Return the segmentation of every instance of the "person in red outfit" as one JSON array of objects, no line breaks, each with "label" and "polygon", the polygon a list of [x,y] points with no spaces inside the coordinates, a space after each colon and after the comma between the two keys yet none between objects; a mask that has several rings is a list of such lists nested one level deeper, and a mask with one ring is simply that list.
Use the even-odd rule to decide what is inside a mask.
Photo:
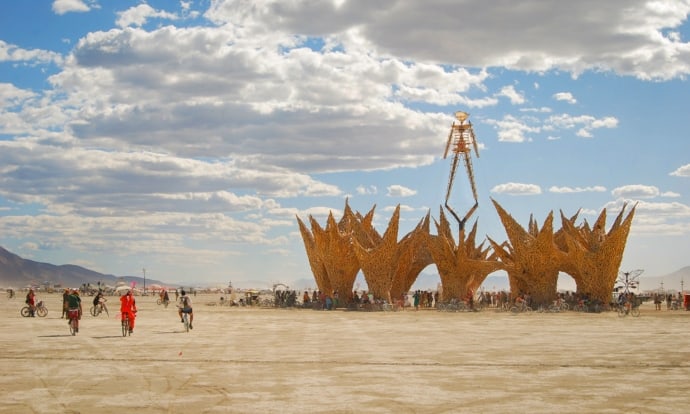
[{"label": "person in red outfit", "polygon": [[30,312],[30,317],[35,317],[36,304],[35,303],[35,296],[34,292],[32,288],[30,288],[28,294],[27,292],[25,303],[29,306]]},{"label": "person in red outfit", "polygon": [[121,304],[120,311],[123,322],[126,314],[129,319],[129,332],[132,333],[135,325],[135,318],[137,310],[136,303],[131,290],[129,290],[126,294],[120,297]]}]

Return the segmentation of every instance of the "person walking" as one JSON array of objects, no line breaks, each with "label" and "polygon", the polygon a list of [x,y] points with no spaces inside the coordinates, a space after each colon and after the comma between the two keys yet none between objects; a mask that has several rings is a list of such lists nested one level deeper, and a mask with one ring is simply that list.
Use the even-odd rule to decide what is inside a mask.
[{"label": "person walking", "polygon": [[134,328],[135,324],[135,320],[137,309],[136,302],[131,289],[126,292],[126,294],[120,297],[121,305],[120,309],[122,321],[124,321],[125,316],[127,316],[129,320],[129,334],[133,333]]},{"label": "person walking", "polygon": [[62,313],[61,318],[68,319],[68,297],[70,294],[70,289],[66,288],[63,292],[62,297]]}]

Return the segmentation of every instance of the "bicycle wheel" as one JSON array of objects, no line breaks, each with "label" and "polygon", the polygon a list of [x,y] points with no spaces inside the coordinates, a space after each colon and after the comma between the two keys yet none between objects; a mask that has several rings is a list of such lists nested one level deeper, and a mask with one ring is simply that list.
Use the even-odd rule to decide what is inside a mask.
[{"label": "bicycle wheel", "polygon": [[129,333],[129,322],[128,318],[126,318],[122,320],[122,336],[124,337],[128,335]]},{"label": "bicycle wheel", "polygon": [[22,308],[20,312],[23,317],[29,317],[30,315],[30,310],[28,306],[26,306]]},{"label": "bicycle wheel", "polygon": [[91,307],[90,310],[91,315],[95,317],[98,316],[98,312],[97,305],[96,307],[95,305]]},{"label": "bicycle wheel", "polygon": [[636,307],[631,309],[631,315],[634,317],[639,317],[640,315],[640,311],[638,307]]},{"label": "bicycle wheel", "polygon": [[619,306],[617,310],[618,314],[619,317],[623,317],[626,316],[626,311],[624,307],[623,306]]},{"label": "bicycle wheel", "polygon": [[512,306],[510,309],[510,311],[512,314],[516,314],[520,312],[519,308],[516,306]]},{"label": "bicycle wheel", "polygon": [[37,308],[37,314],[39,317],[43,317],[47,316],[48,312],[47,308],[43,306]]},{"label": "bicycle wheel", "polygon": [[157,305],[161,305],[162,302],[161,299],[157,299],[156,303]]}]

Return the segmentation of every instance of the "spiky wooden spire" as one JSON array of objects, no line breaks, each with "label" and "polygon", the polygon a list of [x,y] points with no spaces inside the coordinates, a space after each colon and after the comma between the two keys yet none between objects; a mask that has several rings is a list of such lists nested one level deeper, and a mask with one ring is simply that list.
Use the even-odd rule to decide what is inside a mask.
[{"label": "spiky wooden spire", "polygon": [[559,270],[562,266],[565,254],[559,249],[554,240],[553,225],[553,211],[548,216],[540,230],[535,220],[530,216],[529,231],[520,226],[496,201],[492,199],[508,237],[509,245],[500,245],[489,238],[496,255],[501,260],[508,274],[512,295],[529,293],[536,304],[546,304],[555,299],[557,292],[557,285]]},{"label": "spiky wooden spire", "polygon": [[407,234],[398,244],[398,256],[396,262],[396,267],[391,288],[391,295],[393,300],[397,300],[403,293],[409,292],[412,286],[422,270],[432,263],[433,261],[426,242],[429,233],[430,213],[427,213],[414,230]]},{"label": "spiky wooden spire", "polygon": [[337,291],[342,299],[350,296],[359,268],[359,265],[352,246],[352,236],[347,233],[340,232],[337,224],[331,212],[327,221],[327,225],[322,238],[315,237],[316,244],[320,246],[321,258],[327,271],[329,280],[333,291]]},{"label": "spiky wooden spire", "polygon": [[465,230],[460,230],[458,244],[454,241],[449,224],[441,207],[440,214],[440,223],[435,221],[437,232],[436,236],[428,235],[427,240],[429,250],[440,276],[443,288],[442,300],[446,301],[455,298],[465,298],[469,290],[475,291],[489,274],[501,267],[501,263],[488,256],[489,249],[483,247],[483,242],[477,246],[476,241],[477,223],[476,220],[471,231],[465,238]]},{"label": "spiky wooden spire", "polygon": [[367,215],[363,216],[358,212],[355,213],[350,207],[346,198],[346,205],[343,217],[338,225],[340,232],[351,234],[358,243],[362,246],[368,248],[378,245],[381,241],[382,237],[375,229],[372,224],[374,211],[376,206],[374,205]]},{"label": "spiky wooden spire", "polygon": [[607,234],[605,230],[606,222],[606,208],[602,211],[591,229],[586,221],[581,227],[576,227],[573,220],[567,220],[561,211],[563,236],[562,241],[562,248],[567,254],[563,264],[562,270],[572,276],[576,283],[578,292],[585,294],[606,304],[611,301],[611,293],[615,284],[635,210],[635,205],[624,220],[623,216],[627,203],[621,210]]},{"label": "spiky wooden spire", "polygon": [[[313,235],[307,228],[300,218],[296,216],[302,236],[310,266],[319,290],[325,292],[330,292],[332,289],[326,268],[321,256],[321,252],[319,247],[316,243]],[[313,228],[315,232],[324,232],[311,216],[309,216]]]},{"label": "spiky wooden spire", "polygon": [[354,239],[352,245],[370,292],[377,298],[381,298],[391,301],[391,291],[398,253],[397,237],[399,225],[400,209],[400,204],[395,209],[383,237],[380,242],[372,247],[365,247],[360,244],[358,240]]}]

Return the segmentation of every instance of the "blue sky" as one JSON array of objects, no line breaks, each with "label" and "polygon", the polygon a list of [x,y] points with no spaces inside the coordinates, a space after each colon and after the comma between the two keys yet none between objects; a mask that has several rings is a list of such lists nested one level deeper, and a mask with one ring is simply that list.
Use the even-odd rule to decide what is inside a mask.
[{"label": "blue sky", "polygon": [[[480,146],[480,157],[473,159],[480,206],[470,222],[478,219],[479,234],[500,241],[506,238],[490,199],[495,199],[526,228],[531,213],[540,224],[551,211],[593,222],[605,207],[611,223],[625,203],[638,205],[620,270],[645,269],[645,276],[660,276],[690,265],[690,148],[687,135],[690,58],[690,0],[667,0],[555,1],[481,1],[371,2],[359,0],[153,1],[56,0],[0,3],[0,246],[29,259],[57,264],[75,264],[114,275],[141,275],[174,283],[258,285],[312,278],[295,218],[313,216],[323,225],[330,210],[339,219],[347,197],[352,208],[366,214],[375,204],[375,226],[382,234],[396,205],[402,206],[400,239],[429,211],[437,219],[445,194],[451,160],[441,158],[455,110],[468,111]],[[473,204],[466,177],[460,169],[449,204],[462,213]],[[434,265],[426,267],[420,280],[439,281]]]}]

